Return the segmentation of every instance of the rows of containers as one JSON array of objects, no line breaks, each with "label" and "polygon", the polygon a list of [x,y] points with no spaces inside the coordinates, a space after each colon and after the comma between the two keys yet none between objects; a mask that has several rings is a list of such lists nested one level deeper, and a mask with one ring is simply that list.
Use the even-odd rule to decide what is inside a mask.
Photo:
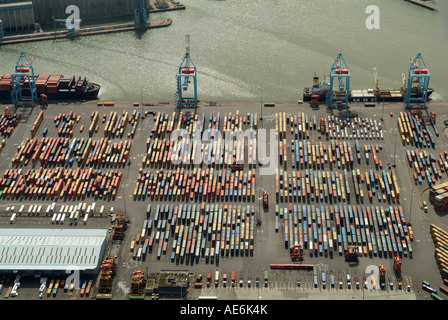
[{"label": "rows of containers", "polygon": [[153,218],[151,214],[151,203],[147,208],[147,216],[143,223],[142,229],[131,243],[131,251],[134,259],[145,260],[147,255],[155,252],[158,260],[165,255],[169,256],[171,262],[190,264],[197,263],[202,259],[207,263],[219,263],[219,257],[240,256],[252,256],[254,250],[255,210],[253,205],[238,205],[208,204],[203,202],[199,205],[193,204],[167,204],[157,205]]},{"label": "rows of containers", "polygon": [[41,168],[37,169],[7,169],[0,180],[0,198],[11,200],[44,200],[61,198],[71,200],[77,200],[91,197],[96,199],[111,200],[115,199],[121,182],[123,173],[116,170],[108,170],[82,169],[78,168],[74,170],[61,168],[49,169]]},{"label": "rows of containers", "polygon": [[[58,136],[61,137],[73,137],[73,128],[75,124],[75,123],[79,123],[81,117],[72,111],[68,112],[70,113],[64,114],[58,114],[54,119],[55,127],[60,129],[58,131]],[[43,129],[43,136],[46,136],[48,132],[48,128]]]},{"label": "rows of containers", "polygon": [[208,168],[199,168],[187,169],[178,167],[176,170],[169,170],[159,169],[154,172],[141,169],[133,192],[134,200],[140,200],[144,201],[148,198],[152,201],[159,201],[163,200],[174,201],[203,201],[250,202],[255,201],[256,191],[256,169],[249,169],[247,172],[243,170],[220,169]]},{"label": "rows of containers", "polygon": [[[15,206],[7,207],[6,212],[12,212],[12,215],[10,219],[10,224],[15,223],[16,217],[24,214],[28,216],[39,216],[43,215],[47,216],[51,216],[51,224],[59,224],[63,225],[66,221],[71,225],[77,225],[79,224],[81,217],[84,225],[88,222],[88,217],[97,213],[101,215],[104,213],[104,206],[101,206],[99,210],[96,209],[96,204],[95,202],[89,205],[86,203],[80,203],[77,205],[61,205],[58,209],[56,206],[56,201],[51,204],[48,204],[45,210],[45,205],[37,204],[27,206],[21,205],[17,212]],[[110,211],[113,212],[113,206]]]},{"label": "rows of containers", "polygon": [[[424,121],[422,117],[418,118],[412,115],[411,112],[400,112],[397,122],[398,128],[403,145],[413,145],[420,148],[435,148],[435,140],[427,121]],[[437,138],[439,135],[435,122],[429,122],[434,131]]]},{"label": "rows of containers", "polygon": [[353,169],[354,164],[361,164],[363,159],[368,166],[371,158],[373,162],[377,170],[383,167],[382,162],[377,155],[382,148],[381,145],[366,144],[362,148],[356,139],[354,143],[354,151],[351,143],[345,141],[333,140],[328,144],[321,141],[315,142],[313,138],[309,141],[305,140],[299,140],[298,137],[291,141],[289,148],[286,138],[279,142],[279,163],[287,168],[289,156],[291,160],[291,167],[299,169],[325,169],[327,164],[330,169],[335,168],[342,168]]},{"label": "rows of containers", "polygon": [[0,136],[5,137],[10,137],[17,126],[19,125],[22,115],[21,113],[7,114],[9,113],[0,113]]},{"label": "rows of containers", "polygon": [[395,170],[382,170],[378,172],[371,169],[362,173],[360,169],[337,171],[330,171],[307,169],[301,171],[277,169],[275,176],[276,202],[299,202],[308,203],[312,201],[324,203],[349,203],[354,200],[358,203],[364,203],[367,198],[370,204],[375,199],[384,203],[397,203],[400,198],[400,190],[398,186],[397,177]]},{"label": "rows of containers", "polygon": [[[41,284],[39,290],[41,297],[45,292],[47,297],[56,297],[58,292],[62,289],[64,293],[72,294],[77,287],[74,279],[70,282],[63,279],[53,279],[49,280],[45,278],[41,280]],[[93,283],[93,279],[85,279],[83,280],[79,280],[78,289],[79,287],[79,297],[89,297],[92,289]]]},{"label": "rows of containers", "polygon": [[[310,139],[310,134],[313,130],[317,132],[317,138],[320,139],[324,135],[326,139],[351,140],[361,139],[364,140],[384,140],[382,127],[382,123],[370,118],[354,117],[347,117],[343,118],[329,115],[325,118],[321,118],[317,120],[316,116],[310,117],[302,112],[297,114],[289,114],[282,112],[275,114],[276,128],[279,133],[279,139],[281,140],[285,137],[288,126],[290,127],[290,133],[301,139]],[[312,137],[316,138],[314,133]]]},{"label": "rows of containers", "polygon": [[[226,112],[222,118],[219,112],[215,115],[210,115],[207,123],[205,112],[200,118],[197,114],[193,116],[173,113],[172,115],[162,112],[157,113],[154,118],[154,124],[151,137],[146,140],[147,151],[142,160],[143,167],[150,167],[199,164],[205,163],[209,166],[243,164],[247,161],[248,165],[255,167],[257,160],[257,116],[253,112],[242,117],[237,110],[234,114]],[[245,151],[247,147],[247,159],[245,159]]]},{"label": "rows of containers", "polygon": [[118,142],[113,142],[107,138],[103,138],[96,140],[89,138],[72,138],[72,139],[60,137],[56,138],[45,137],[43,138],[27,138],[17,147],[17,152],[12,158],[12,165],[16,167],[26,166],[31,162],[34,168],[39,162],[41,166],[46,167],[63,166],[68,165],[72,167],[76,160],[78,167],[121,167],[125,166],[129,158],[132,146],[132,140],[126,140]]},{"label": "rows of containers", "polygon": [[[441,277],[443,284],[439,286],[439,290],[446,295],[448,295],[448,232],[439,227],[434,224],[430,224],[430,234],[435,246],[435,250],[434,255]],[[422,284],[422,289],[430,293],[432,298],[436,300],[444,300],[436,291],[438,290],[431,286],[431,284],[424,280]]]},{"label": "rows of containers", "polygon": [[412,174],[415,184],[421,185],[425,180],[429,187],[433,187],[437,182],[447,176],[443,173],[448,173],[448,151],[445,151],[437,156],[431,153],[429,153],[425,150],[421,151],[411,149],[413,150],[406,150],[406,159],[410,168],[414,171]]},{"label": "rows of containers", "polygon": [[289,249],[296,244],[300,244],[304,250],[308,250],[310,255],[331,256],[335,253],[342,255],[348,250],[348,246],[357,246],[360,254],[364,256],[390,258],[395,256],[406,257],[411,257],[413,253],[412,244],[414,238],[412,227],[406,220],[401,206],[351,206],[347,205],[323,206],[289,204],[288,208],[276,204],[275,227],[276,232],[283,231],[284,235],[285,248]]},{"label": "rows of containers", "polygon": [[[122,138],[125,136],[125,132],[128,125],[132,127],[128,133],[128,138],[134,138],[141,116],[141,113],[135,110],[131,113],[124,109],[121,115],[115,111],[111,111],[108,117],[105,113],[103,116],[103,122],[105,125],[103,132],[105,138]],[[97,128],[98,118],[98,112],[94,112],[91,116],[91,125],[89,128],[89,134],[92,134],[92,128]]]}]

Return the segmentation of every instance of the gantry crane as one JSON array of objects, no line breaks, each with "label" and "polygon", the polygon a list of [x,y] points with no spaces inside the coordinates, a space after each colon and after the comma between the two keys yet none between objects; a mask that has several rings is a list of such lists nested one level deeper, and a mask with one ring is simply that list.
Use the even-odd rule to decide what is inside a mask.
[{"label": "gantry crane", "polygon": [[377,70],[375,66],[373,69],[374,74],[375,86],[375,96],[378,97],[379,95],[379,80]]},{"label": "gantry crane", "polygon": [[145,8],[144,4],[144,0],[135,0],[135,26],[140,27],[144,27],[148,25],[149,24],[148,19],[148,14]]},{"label": "gantry crane", "polygon": [[[196,107],[198,102],[197,87],[197,69],[191,59],[190,54],[190,35],[186,35],[186,53],[182,61],[180,66],[176,77],[177,81],[177,89],[175,97],[176,102],[178,107]],[[187,92],[192,81],[193,81],[193,94],[188,95]]]},{"label": "gantry crane", "polygon": [[34,70],[32,63],[34,57],[32,55],[29,60],[25,53],[21,52],[16,65],[11,73],[12,81],[11,99],[13,105],[35,105],[37,98],[37,92],[35,79]]},{"label": "gantry crane", "polygon": [[57,19],[53,16],[52,18],[54,27],[54,33],[56,34],[57,23],[58,24],[59,24],[67,27],[69,36],[70,35],[74,35],[73,36],[79,33],[79,28],[75,28],[83,21],[80,19],[73,19],[75,23],[71,26],[73,27],[69,27],[69,24],[67,23],[67,19]]},{"label": "gantry crane", "polygon": [[430,78],[430,73],[420,53],[415,57],[411,58],[412,62],[409,70],[406,89],[405,90],[404,97],[405,107],[409,109],[413,109],[417,108],[422,109],[426,109],[427,107],[428,90]]},{"label": "gantry crane", "polygon": [[[349,99],[350,71],[341,53],[340,52],[333,64],[331,68],[330,77],[330,90],[327,94],[327,106],[332,109],[336,108],[340,109],[344,109],[348,108]],[[337,81],[339,90],[336,91],[334,90],[335,80]]]}]

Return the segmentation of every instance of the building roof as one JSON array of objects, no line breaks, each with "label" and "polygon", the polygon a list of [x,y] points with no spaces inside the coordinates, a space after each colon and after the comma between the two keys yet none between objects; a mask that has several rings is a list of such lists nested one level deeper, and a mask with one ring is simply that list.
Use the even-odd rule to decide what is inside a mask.
[{"label": "building roof", "polygon": [[0,270],[33,270],[37,271],[54,270],[66,271],[69,266],[75,266],[81,271],[94,269],[98,266],[105,247],[107,229],[16,229],[4,228],[0,230]]}]

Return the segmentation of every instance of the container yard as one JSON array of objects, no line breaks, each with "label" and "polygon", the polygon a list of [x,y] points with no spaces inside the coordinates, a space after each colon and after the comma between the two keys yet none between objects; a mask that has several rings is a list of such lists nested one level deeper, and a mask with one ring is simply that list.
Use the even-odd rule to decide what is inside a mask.
[{"label": "container yard", "polygon": [[[173,102],[151,101],[143,105],[130,101],[108,103],[84,102],[81,109],[71,104],[50,105],[44,110],[36,108],[30,113],[25,107],[17,109],[17,113],[25,114],[4,145],[0,162],[0,223],[3,228],[19,228],[108,229],[107,246],[96,274],[82,275],[77,287],[62,274],[42,274],[40,278],[24,277],[18,280],[12,273],[2,273],[3,295],[9,299],[167,299],[216,297],[222,299],[339,299],[445,299],[447,289],[444,258],[447,219],[443,212],[431,206],[424,211],[422,201],[431,202],[431,190],[442,189],[446,172],[443,134],[433,136],[435,144],[401,143],[399,122],[395,116],[380,119],[381,111],[355,102],[350,109],[356,116],[347,117],[335,111],[331,114],[292,102],[276,102],[274,107],[264,107],[261,121],[259,104],[252,102],[220,102],[216,107],[201,103],[197,109],[177,109]],[[271,174],[261,174],[269,165],[258,146],[263,129],[274,130],[278,143],[268,140],[267,147],[275,145],[277,164]],[[436,112],[438,125],[448,118],[444,113],[445,104],[433,102],[429,110]],[[408,123],[401,104],[387,103],[385,107],[403,120]],[[376,278],[367,271],[372,266],[383,267]],[[175,286],[177,274],[186,274],[185,278]],[[175,140],[169,139],[175,131],[180,133]],[[428,261],[424,269],[419,266],[422,260]],[[17,281],[28,284],[22,287],[14,285]],[[168,271],[173,272],[173,276],[162,274]]]}]

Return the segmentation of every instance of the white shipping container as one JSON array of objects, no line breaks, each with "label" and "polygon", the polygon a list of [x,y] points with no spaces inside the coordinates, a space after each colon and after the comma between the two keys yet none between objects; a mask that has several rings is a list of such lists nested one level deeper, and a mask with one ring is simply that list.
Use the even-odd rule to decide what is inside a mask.
[{"label": "white shipping container", "polygon": [[143,247],[139,247],[137,255],[137,259],[140,260],[141,260],[142,248]]}]

